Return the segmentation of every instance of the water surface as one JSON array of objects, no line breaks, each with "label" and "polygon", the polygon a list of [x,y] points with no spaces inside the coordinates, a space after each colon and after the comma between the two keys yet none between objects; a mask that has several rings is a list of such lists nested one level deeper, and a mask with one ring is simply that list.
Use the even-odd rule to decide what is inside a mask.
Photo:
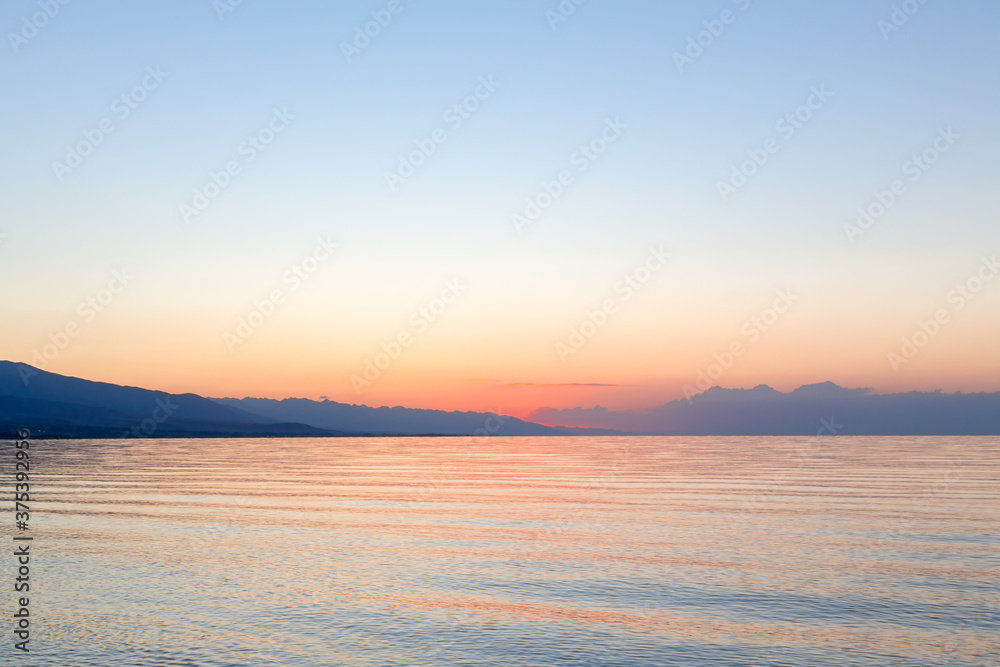
[{"label": "water surface", "polygon": [[[237,440],[41,441],[33,443],[32,655],[23,665],[349,665],[353,666],[534,665],[1000,665],[1000,457],[999,438],[621,438],[428,438]],[[4,447],[4,471],[13,469],[9,444]]]}]

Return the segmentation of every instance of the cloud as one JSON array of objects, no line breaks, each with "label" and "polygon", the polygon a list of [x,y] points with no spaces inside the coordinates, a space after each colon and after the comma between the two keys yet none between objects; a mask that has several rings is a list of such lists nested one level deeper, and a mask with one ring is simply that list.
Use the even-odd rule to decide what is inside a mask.
[{"label": "cloud", "polygon": [[594,383],[564,383],[546,384],[521,382],[523,383],[507,383],[506,386],[513,387],[533,387],[537,388],[560,387],[618,387],[623,386],[618,384]]},{"label": "cloud", "polygon": [[473,378],[469,381],[476,382],[487,382],[502,385],[508,387],[550,388],[564,387],[620,387],[625,385],[606,383],[544,383],[522,382],[505,382],[501,380],[482,378]]}]

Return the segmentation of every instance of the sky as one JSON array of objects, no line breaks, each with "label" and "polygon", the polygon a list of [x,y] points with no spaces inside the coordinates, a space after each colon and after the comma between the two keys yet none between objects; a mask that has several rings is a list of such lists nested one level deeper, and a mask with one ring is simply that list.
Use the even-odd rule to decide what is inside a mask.
[{"label": "sky", "polygon": [[218,397],[302,397],[355,403],[526,414],[541,406],[646,409],[713,385],[783,389],[821,381],[885,391],[1000,391],[1000,266],[998,159],[1000,155],[1000,5],[989,0],[962,2],[855,0],[822,4],[785,1],[640,2],[483,0],[475,3],[386,0],[350,3],[183,0],[167,3],[13,0],[0,7],[0,114],[7,129],[0,134],[0,271],[5,319],[0,357],[87,379]]}]

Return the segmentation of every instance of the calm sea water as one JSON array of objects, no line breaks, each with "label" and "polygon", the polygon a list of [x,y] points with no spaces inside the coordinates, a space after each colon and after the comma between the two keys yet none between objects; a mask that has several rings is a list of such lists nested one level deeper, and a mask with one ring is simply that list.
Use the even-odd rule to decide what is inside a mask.
[{"label": "calm sea water", "polygon": [[[1000,438],[513,438],[74,441],[33,442],[31,658],[14,659],[11,614],[4,611],[0,663],[81,667],[95,665],[339,665],[362,666],[532,665],[1000,665]],[[11,445],[3,445],[4,498],[11,499]],[[0,560],[3,591],[15,574],[9,554]],[[0,515],[8,544],[14,527],[7,500]],[[8,591],[1,603],[11,611],[15,595]]]}]

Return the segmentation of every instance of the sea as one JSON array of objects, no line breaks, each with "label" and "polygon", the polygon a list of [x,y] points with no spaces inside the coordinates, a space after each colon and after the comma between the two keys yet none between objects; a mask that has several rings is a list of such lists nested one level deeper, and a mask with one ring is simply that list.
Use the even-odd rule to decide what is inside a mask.
[{"label": "sea", "polygon": [[[15,465],[13,441],[2,442],[1,582],[0,664],[40,666],[537,666],[601,665],[1000,666],[1000,437],[881,437],[805,436],[801,437],[572,437],[31,440],[29,520],[19,529],[14,515]],[[16,545],[30,544],[30,592],[15,593]],[[27,597],[30,617],[28,653],[15,648],[20,597]]]}]

